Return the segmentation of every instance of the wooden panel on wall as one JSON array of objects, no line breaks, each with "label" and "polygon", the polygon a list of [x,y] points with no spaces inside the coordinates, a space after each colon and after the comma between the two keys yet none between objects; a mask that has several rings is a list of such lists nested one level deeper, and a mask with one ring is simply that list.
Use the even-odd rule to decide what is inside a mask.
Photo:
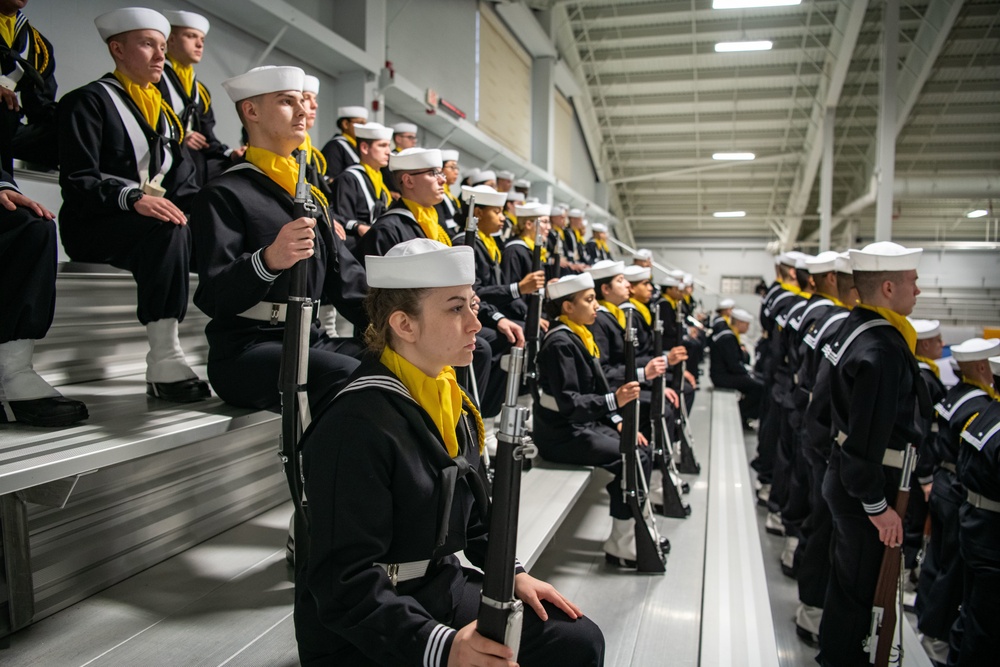
[{"label": "wooden panel on wall", "polygon": [[555,103],[554,108],[554,134],[553,149],[555,153],[553,157],[553,168],[555,176],[560,180],[572,186],[573,182],[572,175],[572,139],[576,122],[574,110],[569,100],[557,90],[554,94]]},{"label": "wooden panel on wall", "polygon": [[526,160],[531,158],[531,72],[532,62],[530,57],[487,5],[480,3],[480,14],[479,128]]}]

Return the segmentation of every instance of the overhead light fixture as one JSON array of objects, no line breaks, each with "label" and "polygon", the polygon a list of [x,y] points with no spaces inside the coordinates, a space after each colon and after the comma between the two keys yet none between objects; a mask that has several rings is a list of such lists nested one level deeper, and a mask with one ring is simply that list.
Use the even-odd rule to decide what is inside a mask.
[{"label": "overhead light fixture", "polygon": [[989,211],[982,209],[979,209],[968,212],[965,217],[972,219],[983,217],[988,215]]},{"label": "overhead light fixture", "polygon": [[741,218],[746,216],[746,212],[741,210],[737,211],[719,211],[713,213],[713,217],[718,218]]},{"label": "overhead light fixture", "polygon": [[720,42],[715,44],[714,50],[719,53],[728,52],[765,51],[773,49],[773,42],[766,40],[759,41],[725,42]]},{"label": "overhead light fixture", "polygon": [[755,159],[755,154],[750,152],[719,152],[712,155],[712,160],[729,161],[749,161]]},{"label": "overhead light fixture", "polygon": [[784,6],[795,6],[801,4],[801,0],[713,0],[713,9],[735,9]]}]

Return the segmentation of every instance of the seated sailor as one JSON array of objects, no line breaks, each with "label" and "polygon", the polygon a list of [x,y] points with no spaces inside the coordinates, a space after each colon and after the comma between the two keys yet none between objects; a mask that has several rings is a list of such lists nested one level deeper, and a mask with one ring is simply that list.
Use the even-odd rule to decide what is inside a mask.
[{"label": "seated sailor", "polygon": [[[311,187],[317,209],[314,217],[292,218],[299,167],[292,154],[304,142],[306,110],[302,93],[304,73],[297,67],[261,67],[222,82],[250,137],[245,159],[208,184],[197,197],[192,218],[200,279],[194,303],[212,319],[205,329],[209,344],[208,372],[220,398],[237,406],[278,411],[279,404],[278,377],[290,280],[289,269],[299,261],[307,261],[307,289],[312,300],[331,303],[363,332],[366,322],[361,305],[367,288],[363,269],[332,231],[322,192]],[[317,408],[337,392],[357,366],[362,347],[355,339],[331,339],[314,320],[311,330],[307,389],[312,407]]]},{"label": "seated sailor", "polygon": [[[473,565],[483,568],[490,537],[486,521],[490,505],[482,478],[484,427],[475,405],[456,383],[453,366],[469,365],[480,325],[473,308],[474,254],[470,247],[450,247],[421,237],[396,245],[383,257],[366,257],[371,292],[365,302],[371,324],[365,336],[371,352],[343,390],[316,417],[301,440],[310,534],[310,550],[296,582],[295,626],[301,664],[307,667],[322,665],[426,665],[510,664],[510,649],[476,633],[476,618],[481,598],[482,574],[462,566],[455,554],[462,550]],[[531,577],[517,564],[513,593],[526,604],[518,665],[603,665],[604,640],[599,628],[551,586]]]},{"label": "seated sailor", "polygon": [[449,234],[453,235],[462,231],[461,221],[463,220],[461,200],[450,189],[457,184],[460,171],[458,163],[460,153],[456,150],[442,150],[442,170],[445,178],[444,189],[444,197],[440,203],[434,207],[437,209],[440,224],[445,227]]},{"label": "seated sailor", "polygon": [[356,238],[365,234],[391,201],[389,190],[384,183],[381,169],[388,165],[390,151],[389,142],[392,133],[391,129],[377,123],[359,123],[354,126],[356,149],[361,162],[348,167],[332,180],[330,205],[332,214],[343,224],[353,244],[357,242]]},{"label": "seated sailor", "polygon": [[156,11],[143,8],[124,8],[101,15],[94,20],[115,64],[115,71],[68,94],[61,100],[59,114],[60,176],[63,204],[58,218],[63,246],[73,261],[105,263],[131,271],[137,284],[137,319],[146,326],[150,347],[146,369],[147,394],[177,402],[197,401],[209,396],[208,384],[198,378],[186,362],[178,340],[178,323],[184,319],[188,302],[191,235],[185,213],[196,190],[194,166],[181,145],[185,129],[155,85],[162,75],[166,40],[171,28],[167,19]]},{"label": "seated sailor", "polygon": [[[540,255],[541,264],[543,267],[547,259],[547,251],[544,245],[547,238],[549,206],[532,202],[515,205],[516,220],[513,224],[511,237],[504,247],[501,262],[501,270],[503,282],[510,285],[524,283],[529,287],[540,280],[544,281],[544,270],[532,271],[536,236],[536,225],[540,225],[543,242]],[[530,289],[519,294],[509,305],[510,310],[517,318],[526,319],[527,313],[527,304],[526,297],[534,291]],[[543,328],[547,328],[547,323],[543,323]]]},{"label": "seated sailor", "polygon": [[612,257],[607,243],[608,229],[607,225],[603,223],[595,223],[591,225],[591,239],[584,245],[584,253],[587,259],[587,263],[592,265],[599,261],[606,260],[610,260]]},{"label": "seated sailor", "polygon": [[344,106],[337,109],[337,116],[336,125],[339,131],[323,146],[322,151],[327,163],[327,179],[332,180],[351,165],[360,163],[354,131],[354,125],[366,123],[368,119],[368,109],[364,106]]},{"label": "seated sailor", "polygon": [[731,325],[719,327],[717,332],[712,335],[710,376],[714,386],[723,389],[735,389],[741,393],[740,406],[741,418],[746,429],[748,421],[759,418],[759,408],[764,390],[763,382],[748,369],[748,360],[741,346],[740,335],[747,332],[754,317],[744,309],[734,308],[731,312]]}]

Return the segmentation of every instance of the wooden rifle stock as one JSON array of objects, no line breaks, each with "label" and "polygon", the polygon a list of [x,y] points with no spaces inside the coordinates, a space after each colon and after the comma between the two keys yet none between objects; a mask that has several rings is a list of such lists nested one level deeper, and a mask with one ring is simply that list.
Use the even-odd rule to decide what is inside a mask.
[{"label": "wooden rifle stock", "polygon": [[[685,518],[691,514],[691,507],[683,502],[682,493],[675,482],[677,471],[672,452],[673,447],[666,421],[667,415],[665,391],[666,387],[666,375],[662,374],[652,381],[652,393],[650,413],[653,441],[652,445],[653,463],[660,470],[663,481],[663,503],[659,512],[664,516],[674,518]],[[663,302],[659,302],[654,318],[653,352],[655,356],[664,356],[663,323],[660,310]]]},{"label": "wooden rifle stock", "polygon": [[514,597],[515,562],[521,475],[523,459],[535,456],[535,446],[526,437],[527,408],[517,405],[524,359],[524,349],[514,347],[511,351],[505,400],[501,412],[492,499],[489,521],[489,540],[485,563],[482,593],[477,620],[477,630],[481,635],[508,646],[514,653],[512,660],[517,660],[523,614],[523,603]]},{"label": "wooden rifle stock", "polygon": [[[877,667],[888,667],[898,624],[897,608],[899,591],[898,587],[902,561],[901,546],[893,547],[885,547],[873,600],[871,633],[868,640],[869,662]],[[908,444],[905,452],[900,484],[894,507],[901,521],[905,518],[910,492],[910,479],[916,451],[912,445]],[[899,653],[898,664],[902,664],[902,640],[898,646]]]}]

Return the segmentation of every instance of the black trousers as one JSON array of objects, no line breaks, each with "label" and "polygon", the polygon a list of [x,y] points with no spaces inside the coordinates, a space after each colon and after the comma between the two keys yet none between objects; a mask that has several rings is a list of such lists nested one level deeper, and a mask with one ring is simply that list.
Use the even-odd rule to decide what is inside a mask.
[{"label": "black trousers", "polygon": [[952,625],[958,616],[963,592],[964,568],[959,545],[959,510],[965,498],[965,490],[950,471],[940,468],[934,474],[933,487],[930,498],[931,536],[918,584],[916,607],[919,630],[926,635],[947,642]]},{"label": "black trousers", "polygon": [[778,427],[778,440],[776,449],[772,474],[772,487],[768,503],[768,509],[772,512],[780,512],[787,501],[794,462],[797,425],[801,424],[799,415],[790,409],[775,397],[775,406],[779,414]]},{"label": "black trousers", "polygon": [[137,319],[144,325],[161,319],[174,318],[183,321],[188,303],[191,235],[189,226],[162,222],[131,212],[109,214],[103,211],[88,213],[76,211],[68,222],[64,205],[60,220],[60,233],[65,250],[74,261],[104,263],[130,271],[135,279],[137,287]]},{"label": "black trousers", "polygon": [[827,468],[827,462],[823,456],[811,449],[804,449],[801,457],[808,467],[809,483],[810,513],[802,525],[799,546],[796,552],[796,575],[800,602],[813,607],[823,608],[831,568],[831,556],[832,516],[826,501],[822,495],[822,487]]},{"label": "black trousers", "polygon": [[929,512],[928,502],[925,500],[923,491],[916,474],[911,476],[911,490],[907,507],[907,512],[903,522],[904,532],[903,550],[906,568],[911,569],[915,568],[917,564],[917,555],[923,547],[925,523]]},{"label": "black trousers", "polygon": [[27,208],[19,207],[12,212],[0,206],[0,314],[0,343],[23,339],[44,339],[53,319],[55,300],[55,286],[57,263],[57,240],[55,222],[38,217]]},{"label": "black trousers", "polygon": [[976,667],[995,663],[1000,652],[1000,514],[976,508],[965,502],[959,512],[961,525],[960,538],[961,557],[966,566],[964,572],[964,591],[959,618],[952,628],[950,641],[951,647],[948,659],[948,666]]},{"label": "black trousers", "polygon": [[760,407],[764,392],[764,386],[761,380],[750,375],[735,375],[716,373],[711,375],[712,383],[716,388],[739,390],[743,396],[739,402],[741,417],[744,421],[758,418],[760,414]]},{"label": "black trousers", "polygon": [[507,373],[500,368],[500,357],[510,349],[510,343],[505,336],[492,329],[485,327],[476,335],[476,347],[473,360],[481,413],[484,418],[493,417],[499,414],[504,398],[507,379]]},{"label": "black trousers", "polygon": [[774,465],[780,428],[780,413],[781,407],[772,400],[770,392],[765,389],[762,396],[761,402],[760,423],[758,433],[758,440],[757,456],[751,465],[758,474],[759,482],[766,484],[771,484],[773,480]]}]

